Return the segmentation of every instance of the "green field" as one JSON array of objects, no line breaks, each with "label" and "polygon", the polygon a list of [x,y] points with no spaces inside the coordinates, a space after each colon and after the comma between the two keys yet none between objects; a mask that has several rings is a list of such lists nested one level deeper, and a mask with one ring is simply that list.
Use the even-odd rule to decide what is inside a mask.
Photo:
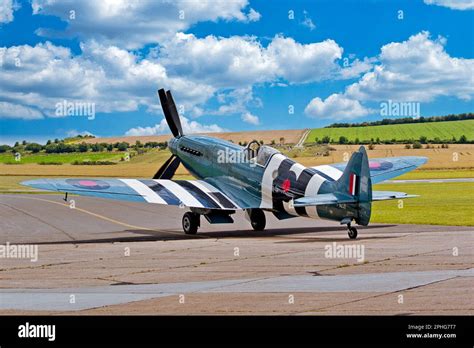
[{"label": "green field", "polygon": [[455,121],[433,122],[406,124],[358,127],[338,128],[323,128],[313,129],[308,136],[305,142],[310,143],[315,142],[316,137],[320,140],[325,136],[329,136],[332,142],[338,142],[340,136],[344,136],[350,141],[354,141],[358,138],[362,142],[366,142],[378,138],[382,141],[389,141],[393,139],[398,141],[411,140],[417,140],[424,135],[431,141],[438,137],[442,141],[451,141],[454,136],[458,140],[462,134],[466,136],[468,140],[474,140],[474,120],[465,120],[463,121]]},{"label": "green field", "polygon": [[11,153],[6,153],[0,154],[0,163],[15,164],[47,163],[71,163],[75,161],[119,161],[125,153],[117,152],[100,152],[96,153],[89,152],[85,153],[75,153],[53,154],[40,153],[34,154],[23,154],[20,161],[15,161],[15,156]]},{"label": "green field", "polygon": [[375,185],[373,190],[390,191],[398,191],[420,195],[419,197],[403,200],[403,208],[398,208],[398,200],[378,202],[373,203],[372,217],[370,222],[389,223],[414,224],[450,225],[467,226],[474,226],[474,216],[473,212],[474,200],[474,183],[417,183],[415,184],[391,184]]},{"label": "green field", "polygon": [[392,179],[395,180],[404,180],[425,179],[442,179],[465,178],[474,178],[474,170],[469,169],[443,170],[428,170],[418,169],[398,177]]}]

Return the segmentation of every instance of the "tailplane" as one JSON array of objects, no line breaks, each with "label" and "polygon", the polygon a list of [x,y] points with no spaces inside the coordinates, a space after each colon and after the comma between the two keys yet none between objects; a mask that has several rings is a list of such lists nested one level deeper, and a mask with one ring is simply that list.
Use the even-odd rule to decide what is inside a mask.
[{"label": "tailplane", "polygon": [[293,206],[297,208],[301,207],[316,206],[318,217],[339,221],[348,225],[350,238],[355,238],[358,232],[350,225],[352,221],[365,226],[369,224],[371,215],[372,201],[390,200],[417,197],[416,195],[410,195],[403,192],[381,191],[372,191],[372,183],[370,175],[370,170],[368,158],[365,148],[361,146],[358,151],[352,155],[344,170],[342,175],[337,181],[327,182],[317,195],[298,198],[293,201]]}]

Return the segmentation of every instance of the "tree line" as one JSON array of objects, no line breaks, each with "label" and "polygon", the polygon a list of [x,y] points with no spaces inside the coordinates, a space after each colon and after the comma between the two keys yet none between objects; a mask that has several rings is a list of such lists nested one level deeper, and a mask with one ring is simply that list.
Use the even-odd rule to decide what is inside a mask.
[{"label": "tree line", "polygon": [[452,121],[460,121],[465,120],[474,119],[474,113],[463,113],[461,114],[452,114],[445,116],[440,116],[424,117],[414,118],[410,117],[402,118],[397,118],[383,119],[379,121],[356,123],[334,123],[324,128],[340,128],[363,127],[369,126],[390,125],[402,124],[417,123],[435,122]]},{"label": "tree line", "polygon": [[0,153],[11,152],[25,152],[38,153],[42,151],[46,153],[69,153],[78,152],[82,153],[89,152],[102,152],[106,151],[110,152],[115,151],[126,151],[131,147],[135,149],[135,150],[156,148],[163,149],[167,147],[167,142],[147,142],[143,144],[139,141],[132,145],[127,142],[105,143],[94,143],[90,144],[85,142],[75,143],[68,143],[63,140],[56,139],[54,140],[48,140],[46,144],[44,145],[32,142],[16,142],[14,146],[4,145],[0,145]]},{"label": "tree line", "polygon": [[453,137],[449,140],[443,140],[438,137],[431,139],[425,136],[422,136],[418,139],[410,139],[402,140],[392,139],[390,140],[386,139],[382,140],[379,138],[372,138],[369,140],[360,140],[359,138],[355,138],[353,141],[344,136],[340,136],[338,139],[334,139],[329,136],[325,136],[320,139],[317,136],[314,141],[319,144],[334,144],[349,145],[356,144],[354,145],[389,144],[412,144],[416,143],[425,144],[467,144],[474,143],[474,141],[469,141],[465,135],[461,135],[459,138]]}]

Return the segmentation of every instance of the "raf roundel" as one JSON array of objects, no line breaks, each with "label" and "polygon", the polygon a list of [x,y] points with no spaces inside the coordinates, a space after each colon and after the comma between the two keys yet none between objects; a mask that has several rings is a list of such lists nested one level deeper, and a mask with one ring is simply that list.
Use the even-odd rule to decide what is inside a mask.
[{"label": "raf roundel", "polygon": [[77,188],[83,189],[100,190],[104,190],[110,188],[110,185],[106,182],[101,180],[81,179],[67,179],[66,182],[71,185]]},{"label": "raf roundel", "polygon": [[369,167],[371,171],[382,171],[390,169],[393,167],[393,163],[386,161],[378,160],[376,161],[369,161]]}]

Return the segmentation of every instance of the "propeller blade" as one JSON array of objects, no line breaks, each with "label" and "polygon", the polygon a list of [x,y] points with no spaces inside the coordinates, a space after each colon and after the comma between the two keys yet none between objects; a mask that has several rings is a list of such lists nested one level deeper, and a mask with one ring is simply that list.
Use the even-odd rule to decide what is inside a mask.
[{"label": "propeller blade", "polygon": [[[174,137],[180,136],[180,132],[177,127],[173,117],[170,111],[170,108],[169,101],[166,94],[164,89],[160,89],[159,91],[158,89],[158,94],[165,118],[172,133]],[[179,118],[178,116],[178,120],[179,122]]]},{"label": "propeller blade", "polygon": [[170,91],[168,90],[166,93],[170,113],[177,128],[179,133],[179,135],[183,135],[183,133],[179,115],[174,100]]},{"label": "propeller blade", "polygon": [[178,167],[181,162],[179,158],[174,155],[172,155],[159,169],[155,174],[152,179],[171,179],[175,173]]}]

